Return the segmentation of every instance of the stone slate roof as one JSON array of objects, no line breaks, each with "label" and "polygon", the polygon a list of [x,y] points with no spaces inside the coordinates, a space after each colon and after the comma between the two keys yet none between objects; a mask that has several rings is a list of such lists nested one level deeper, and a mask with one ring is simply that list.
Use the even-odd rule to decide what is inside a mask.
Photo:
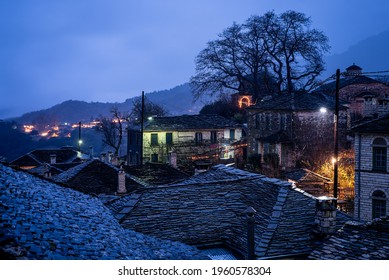
[{"label": "stone slate roof", "polygon": [[[58,175],[53,177],[54,182],[64,183],[73,189],[89,194],[114,194],[117,192],[118,184],[118,176],[119,168],[115,166],[97,159],[93,159],[85,162]],[[126,173],[126,187],[128,192],[139,191],[143,185],[149,185],[138,178]]]},{"label": "stone slate roof", "polygon": [[313,182],[322,182],[329,183],[333,181],[329,178],[325,177],[310,170],[304,168],[298,169],[297,169],[289,171],[284,173],[284,178],[292,180],[296,182],[302,182],[306,183]]},{"label": "stone slate roof", "polygon": [[67,260],[78,259],[82,260],[103,259],[141,259],[145,260],[170,259],[207,259],[207,257],[195,248],[176,242],[159,240],[121,227],[117,221],[99,199],[40,179],[24,172],[17,172],[0,164],[0,259],[16,259]]},{"label": "stone slate roof", "polygon": [[123,166],[126,173],[136,177],[147,183],[151,185],[162,185],[171,183],[182,180],[186,179],[191,176],[167,164],[164,164],[148,162],[143,165],[131,166]]},{"label": "stone slate roof", "polygon": [[69,148],[63,148],[61,149],[44,149],[34,150],[26,154],[11,162],[10,165],[23,166],[39,166],[45,163],[50,163],[50,156],[54,154],[56,155],[56,164],[63,163],[68,163],[66,164],[73,163],[79,161],[78,154],[76,150]]},{"label": "stone slate roof", "polygon": [[[341,78],[339,81],[339,89],[346,87],[350,85],[359,84],[384,84],[381,82],[363,75],[357,75],[355,76],[348,76],[345,78]],[[318,92],[330,94],[334,94],[336,89],[336,81],[335,81],[323,85],[315,89],[314,92]]]},{"label": "stone slate roof", "polygon": [[[335,98],[326,94],[318,93],[295,92],[291,94],[286,94],[274,95],[271,99],[267,99],[247,108],[249,110],[274,111],[319,111],[322,106],[331,110],[330,108],[335,108]],[[344,106],[340,106],[341,110],[346,108]]]},{"label": "stone slate roof", "polygon": [[310,254],[309,259],[319,259],[323,260],[327,259],[336,260],[389,260],[389,222],[388,218],[382,218],[366,224],[352,222],[348,222],[321,246]]},{"label": "stone slate roof", "polygon": [[181,116],[159,117],[152,118],[154,119],[148,122],[145,126],[144,131],[172,131],[195,130],[218,129],[223,129],[227,127],[234,127],[238,126],[238,124],[221,116],[217,115],[183,115]]},{"label": "stone slate roof", "polygon": [[383,117],[369,121],[363,123],[359,125],[353,127],[352,130],[353,132],[366,133],[374,133],[385,134],[389,134],[389,115]]},{"label": "stone slate roof", "polygon": [[[222,243],[242,254],[246,254],[247,246],[246,209],[251,206],[257,211],[256,217],[255,233],[256,247],[255,252],[257,258],[275,258],[285,256],[306,256],[323,241],[314,234],[315,223],[314,223],[316,199],[312,196],[298,189],[288,182],[268,178],[264,176],[221,165],[212,167],[209,171],[194,176],[182,182],[158,187],[151,187],[140,196],[138,201],[122,220],[122,225],[127,228],[157,237],[169,239],[189,244],[201,245]],[[338,212],[339,227],[352,218]]]}]

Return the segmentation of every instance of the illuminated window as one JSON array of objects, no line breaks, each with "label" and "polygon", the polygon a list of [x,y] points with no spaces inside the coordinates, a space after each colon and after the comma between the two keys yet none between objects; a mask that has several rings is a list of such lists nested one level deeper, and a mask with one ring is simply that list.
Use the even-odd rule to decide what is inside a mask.
[{"label": "illuminated window", "polygon": [[247,97],[242,97],[239,101],[239,107],[242,108],[242,109],[247,107],[251,105],[250,103],[250,99]]}]

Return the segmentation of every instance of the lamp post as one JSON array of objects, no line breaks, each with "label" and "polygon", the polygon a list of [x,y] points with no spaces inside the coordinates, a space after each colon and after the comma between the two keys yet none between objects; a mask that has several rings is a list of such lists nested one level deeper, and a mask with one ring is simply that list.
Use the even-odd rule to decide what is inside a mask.
[{"label": "lamp post", "polygon": [[78,150],[81,151],[81,146],[82,142],[81,135],[81,122],[80,120],[79,124],[78,143]]},{"label": "lamp post", "polygon": [[334,198],[337,199],[338,195],[338,145],[338,127],[339,107],[339,89],[340,75],[340,71],[341,70],[337,69],[336,74],[336,79],[335,100],[335,104],[334,125],[334,159],[335,157],[334,166]]},{"label": "lamp post", "polygon": [[144,120],[145,102],[144,91],[142,91],[141,100],[141,120],[140,145],[140,165],[143,166],[143,140],[144,124]]}]

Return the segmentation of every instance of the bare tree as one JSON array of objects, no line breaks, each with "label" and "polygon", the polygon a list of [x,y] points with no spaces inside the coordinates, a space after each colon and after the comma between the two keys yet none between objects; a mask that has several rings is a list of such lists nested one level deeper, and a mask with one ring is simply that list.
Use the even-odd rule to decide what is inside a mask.
[{"label": "bare tree", "polygon": [[99,125],[97,126],[97,130],[103,134],[103,143],[113,148],[114,149],[114,153],[117,157],[123,140],[123,135],[125,127],[125,123],[130,120],[130,114],[126,113],[120,112],[116,106],[111,109],[111,117],[100,117],[99,121]]},{"label": "bare tree", "polygon": [[208,42],[207,47],[200,52],[196,59],[196,73],[191,79],[191,84],[196,99],[206,93],[220,92],[226,89],[250,91],[256,97],[261,97],[266,94],[271,93],[291,92],[297,89],[308,89],[314,85],[318,76],[324,69],[322,55],[329,50],[328,39],[321,31],[310,28],[311,22],[310,18],[301,13],[290,11],[278,15],[271,11],[262,16],[252,16],[242,25],[235,23],[220,34],[218,39]]},{"label": "bare tree", "polygon": [[316,79],[324,69],[323,54],[329,51],[328,38],[320,31],[316,29],[311,29],[311,19],[302,13],[292,11],[288,11],[278,15],[273,12],[269,12],[260,18],[256,17],[249,18],[248,22],[258,22],[262,27],[264,38],[265,49],[268,56],[267,64],[269,72],[275,76],[279,87],[279,91],[285,91],[290,93],[297,89],[309,90],[316,85],[315,83]]},{"label": "bare tree", "polygon": [[[169,113],[164,107],[159,105],[152,102],[147,98],[145,96],[144,113],[144,118],[147,119],[148,117],[155,116],[165,116],[169,114]],[[142,111],[142,102],[141,98],[138,98],[134,100],[133,105],[132,114],[131,114],[134,119],[136,123],[139,123],[141,119]]]}]

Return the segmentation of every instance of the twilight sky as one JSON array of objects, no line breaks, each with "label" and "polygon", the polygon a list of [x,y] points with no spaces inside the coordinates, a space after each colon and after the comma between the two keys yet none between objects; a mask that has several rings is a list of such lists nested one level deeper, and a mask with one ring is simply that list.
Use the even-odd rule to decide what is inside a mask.
[{"label": "twilight sky", "polygon": [[142,90],[146,92],[168,89],[189,81],[190,76],[194,74],[194,58],[206,45],[207,41],[216,39],[217,35],[234,22],[242,23],[251,15],[256,14],[260,15],[270,10],[280,13],[290,9],[302,12],[311,17],[313,27],[320,29],[329,37],[333,54],[343,52],[361,40],[389,29],[389,1],[384,0],[238,0],[55,0],[2,0],[0,6],[0,119],[18,116],[26,112],[47,108],[69,99],[88,101],[113,102],[122,102],[126,99],[140,94]]}]

